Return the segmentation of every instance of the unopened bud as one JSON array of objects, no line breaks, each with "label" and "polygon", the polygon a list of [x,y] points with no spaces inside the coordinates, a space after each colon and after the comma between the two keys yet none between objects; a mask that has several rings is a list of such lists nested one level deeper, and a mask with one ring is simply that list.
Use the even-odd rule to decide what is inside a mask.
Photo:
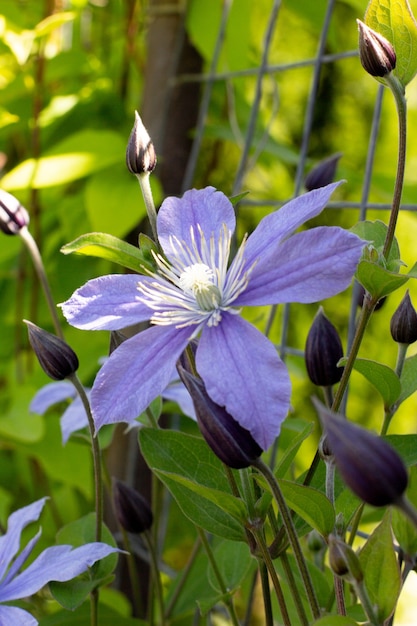
[{"label": "unopened bud", "polygon": [[398,343],[409,345],[417,341],[417,313],[412,305],[408,290],[407,291],[403,299],[391,318],[390,327],[392,338]]},{"label": "unopened bud", "polygon": [[113,496],[116,516],[122,528],[131,533],[139,534],[151,528],[153,521],[153,515],[148,503],[142,495],[124,482],[117,480],[113,480]]},{"label": "unopened bud", "polygon": [[29,340],[34,351],[42,368],[49,377],[55,380],[63,380],[75,373],[78,368],[79,364],[77,356],[65,341],[32,323],[28,321],[24,320],[28,328]]},{"label": "unopened bud", "polygon": [[213,402],[207,393],[203,381],[193,375],[180,365],[177,366],[180,377],[190,394],[193,402],[198,424],[205,440],[217,457],[227,466],[236,469],[248,467],[261,455],[263,451],[254,439],[249,431],[243,427],[222,407]]},{"label": "unopened bud", "polygon": [[375,77],[384,77],[396,68],[396,54],[393,45],[383,36],[369,27],[361,21],[357,20],[359,32],[359,52],[362,65],[369,74]]},{"label": "unopened bud", "polygon": [[126,163],[130,172],[136,175],[141,175],[147,173],[151,173],[155,168],[157,160],[153,143],[138,113],[135,111],[135,122],[128,141],[126,156]]},{"label": "unopened bud", "polygon": [[315,385],[322,386],[331,386],[339,382],[343,373],[343,368],[336,365],[343,356],[343,347],[338,333],[336,329],[324,313],[322,307],[320,307],[308,334],[305,349],[305,359],[307,371],[310,379]]},{"label": "unopened bud", "polygon": [[17,235],[21,229],[29,224],[29,215],[27,211],[14,196],[3,190],[0,190],[0,229],[7,235]]},{"label": "unopened bud", "polygon": [[324,427],[336,465],[345,483],[357,496],[370,505],[378,507],[400,503],[408,483],[408,476],[406,468],[400,456],[384,439],[350,422],[341,416],[331,411],[314,399],[314,403]]},{"label": "unopened bud", "polygon": [[338,162],[342,155],[341,153],[337,153],[319,162],[306,176],[304,184],[305,188],[309,191],[323,187],[333,182],[335,175]]},{"label": "unopened bud", "polygon": [[332,534],[330,534],[328,538],[329,550],[329,563],[331,568],[336,575],[340,577],[346,577],[359,583],[363,581],[363,574],[358,556],[352,548],[341,539]]}]

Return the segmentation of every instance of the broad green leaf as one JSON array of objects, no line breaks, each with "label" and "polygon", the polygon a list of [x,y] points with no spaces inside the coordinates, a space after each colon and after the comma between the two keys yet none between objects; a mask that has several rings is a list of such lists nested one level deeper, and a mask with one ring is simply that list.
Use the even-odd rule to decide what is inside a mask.
[{"label": "broad green leaf", "polygon": [[[81,605],[91,591],[109,578],[116,566],[118,558],[118,554],[111,554],[96,563],[85,573],[68,582],[54,582],[50,583],[50,590],[55,599],[64,607],[69,610],[73,610]],[[57,535],[57,544],[71,545],[75,548],[95,541],[95,514],[90,514],[67,525],[60,530]],[[116,545],[112,535],[106,526],[102,525],[102,541],[112,546]]]},{"label": "broad green leaf", "polygon": [[[160,476],[175,498],[184,515],[196,524],[217,535],[237,541],[245,541],[244,525],[236,520],[236,516],[229,514],[228,509],[237,511],[242,503],[233,496],[221,462],[212,452],[204,440],[181,432],[144,428],[139,431],[139,440],[142,452],[149,467]],[[223,496],[225,510],[223,509],[222,496]]]},{"label": "broad green leaf", "polygon": [[76,12],[67,11],[65,12],[60,12],[51,15],[46,18],[37,24],[34,30],[36,36],[40,37],[48,35],[56,29],[60,27],[64,24],[73,21],[76,17]]},{"label": "broad green leaf", "polygon": [[[39,620],[39,626],[91,626],[91,609],[90,602],[87,602],[74,611],[65,610],[56,612],[51,615],[43,617]],[[100,602],[99,611],[99,622],[100,626],[149,626],[149,620],[144,621],[136,618],[126,617],[122,615],[104,603]]]},{"label": "broad green leaf", "polygon": [[313,626],[360,626],[357,622],[346,616],[329,615],[324,617],[319,618],[318,620],[314,622]]},{"label": "broad green leaf", "polygon": [[408,0],[370,0],[365,15],[365,23],[370,27],[381,34],[392,43],[396,54],[396,67],[393,72],[405,87],[415,75],[417,71],[417,24],[410,8]]},{"label": "broad green leaf", "polygon": [[[223,578],[227,583],[228,590],[232,591],[238,587],[246,577],[250,569],[257,563],[251,554],[247,544],[242,542],[221,541],[216,547],[214,551],[214,555],[217,566]],[[212,567],[208,565],[208,579],[214,590],[221,592],[218,581],[214,574]]]},{"label": "broad green leaf", "polygon": [[383,438],[391,445],[392,445],[401,457],[406,465],[409,466],[417,464],[417,434],[403,434],[401,435],[387,435]]},{"label": "broad green leaf", "polygon": [[[392,508],[392,525],[393,531],[398,542],[405,555],[414,556],[417,552],[417,530],[414,524],[403,514],[401,510],[397,508]],[[406,494],[408,499],[414,507],[417,507],[417,466],[410,467],[410,475],[409,483]]]},{"label": "broad green leaf", "polygon": [[401,403],[414,393],[417,389],[417,354],[407,358],[406,357],[400,379],[401,385],[401,392],[400,396],[398,400],[399,404]]},{"label": "broad green leaf", "polygon": [[[303,441],[308,437],[312,430],[314,425],[313,423],[303,423],[303,427],[299,431],[299,422],[296,426],[294,422],[297,420],[287,420],[283,423],[279,441],[280,447],[281,450],[281,444],[284,443],[282,454],[278,457],[277,468],[274,472],[277,478],[283,478],[290,467],[292,462],[296,455]],[[286,434],[290,434],[290,437],[286,438]]]},{"label": "broad green leaf", "polygon": [[409,280],[409,276],[390,271],[378,264],[367,260],[361,260],[358,266],[356,274],[357,279],[372,296],[379,299],[388,295],[402,286]]},{"label": "broad green leaf", "polygon": [[[400,381],[397,375],[392,369],[385,365],[371,360],[359,358],[355,360],[354,369],[360,373],[378,390],[382,397],[386,407],[391,406],[399,398],[401,391],[401,386]],[[343,358],[339,363],[345,364],[347,359]]]},{"label": "broad green leaf", "polygon": [[[379,253],[382,253],[388,229],[387,225],[383,222],[379,220],[374,221],[364,220],[354,225],[350,230],[365,241],[371,243]],[[386,265],[387,269],[391,270],[398,269],[398,267],[400,256],[400,252],[397,240],[394,238]]]},{"label": "broad green leaf", "polygon": [[313,488],[289,481],[280,479],[278,482],[287,503],[289,507],[293,510],[314,529],[324,536],[329,534],[334,530],[335,516],[334,509],[331,503],[323,493]]},{"label": "broad green leaf", "polygon": [[6,174],[2,179],[2,187],[7,190],[14,190],[32,188],[46,188],[74,181],[115,164],[123,162],[125,154],[125,140],[115,132],[105,131],[83,130],[57,144],[54,149],[37,160],[29,159],[23,162]]},{"label": "broad green leaf", "polygon": [[401,578],[397,559],[393,544],[393,537],[391,529],[391,520],[390,511],[388,510],[380,523],[370,536],[359,554],[359,559],[364,575],[364,581],[371,603],[376,609],[378,617],[378,623],[383,623],[394,611],[398,598],[401,586]]},{"label": "broad green leaf", "polygon": [[145,273],[145,268],[153,272],[153,268],[140,249],[109,234],[96,232],[82,235],[72,242],[65,245],[61,248],[61,252],[66,255],[74,253],[81,255],[99,257],[118,264],[139,273]]}]

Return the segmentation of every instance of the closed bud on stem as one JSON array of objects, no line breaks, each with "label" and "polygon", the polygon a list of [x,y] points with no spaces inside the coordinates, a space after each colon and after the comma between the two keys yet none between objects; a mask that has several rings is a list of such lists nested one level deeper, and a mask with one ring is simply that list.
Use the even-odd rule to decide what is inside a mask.
[{"label": "closed bud on stem", "polygon": [[154,146],[150,137],[138,113],[135,111],[135,122],[128,141],[126,156],[126,163],[130,172],[136,175],[149,174],[154,170],[157,161]]},{"label": "closed bud on stem", "polygon": [[153,515],[148,503],[142,495],[134,489],[125,483],[119,480],[113,480],[113,495],[115,511],[118,520],[122,528],[131,533],[138,534],[142,533],[151,528],[153,521]]},{"label": "closed bud on stem", "polygon": [[357,20],[359,32],[359,49],[360,59],[363,67],[370,75],[381,78],[385,76],[395,69],[396,63],[396,54],[393,45],[383,36],[369,27],[361,21]]},{"label": "closed bud on stem", "polygon": [[384,439],[350,422],[341,416],[329,410],[317,400],[313,400],[325,430],[329,444],[333,454],[336,465],[346,485],[360,498],[365,502],[376,507],[400,504],[408,483],[408,476],[406,468],[400,456]]},{"label": "closed bud on stem", "polygon": [[333,182],[335,175],[338,162],[342,155],[341,153],[337,153],[319,162],[306,176],[304,184],[305,188],[309,191],[323,187]]},{"label": "closed bud on stem", "polygon": [[203,382],[184,368],[178,364],[177,368],[181,379],[189,392],[192,398],[197,419],[202,435],[216,456],[227,466],[236,469],[248,468],[263,452],[248,430],[243,427],[222,407],[213,402],[208,395]]},{"label": "closed bud on stem", "polygon": [[324,313],[321,306],[308,333],[305,349],[305,359],[307,371],[310,379],[315,385],[327,387],[335,384],[340,381],[343,373],[343,368],[336,365],[343,356],[343,349],[340,338],[336,329]]},{"label": "closed bud on stem", "polygon": [[412,305],[408,290],[405,295],[400,304],[391,318],[390,327],[391,335],[395,342],[408,345],[417,341],[417,313]]},{"label": "closed bud on stem", "polygon": [[354,550],[340,538],[333,534],[330,534],[328,538],[329,552],[329,563],[331,568],[336,575],[343,578],[347,578],[358,583],[362,582],[363,578],[363,574],[358,557]]},{"label": "closed bud on stem", "polygon": [[42,368],[48,376],[54,380],[63,380],[75,373],[79,365],[78,359],[75,353],[65,341],[32,323],[28,321],[24,320],[28,328],[29,340],[34,351]]},{"label": "closed bud on stem", "polygon": [[21,229],[29,224],[29,215],[27,211],[14,196],[3,190],[0,190],[0,229],[7,235],[17,235]]}]

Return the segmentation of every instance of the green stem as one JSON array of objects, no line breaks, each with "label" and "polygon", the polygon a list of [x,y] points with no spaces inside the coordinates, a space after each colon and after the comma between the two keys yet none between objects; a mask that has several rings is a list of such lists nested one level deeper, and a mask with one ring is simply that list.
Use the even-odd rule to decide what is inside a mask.
[{"label": "green stem", "polygon": [[258,547],[261,553],[262,558],[273,584],[277,599],[279,605],[284,626],[291,626],[291,621],[289,616],[281,586],[267,546],[261,529],[254,527],[250,529],[256,539]]},{"label": "green stem", "polygon": [[264,476],[271,488],[273,494],[278,505],[279,509],[288,538],[290,544],[302,578],[308,600],[310,604],[314,618],[317,619],[321,616],[317,598],[307,566],[304,557],[288,506],[276,480],[274,475],[268,466],[259,458],[252,465]]},{"label": "green stem", "polygon": [[397,171],[390,218],[386,237],[383,250],[383,254],[386,260],[388,258],[394,238],[397,220],[400,207],[404,178],[406,155],[407,121],[407,109],[404,88],[398,79],[391,73],[384,77],[393,94],[395,101],[398,115],[399,137]]},{"label": "green stem", "polygon": [[101,537],[103,513],[103,491],[101,467],[101,455],[98,437],[95,434],[95,427],[88,398],[84,388],[76,374],[72,374],[69,379],[77,391],[81,400],[87,415],[89,430],[90,430],[93,458],[95,493],[96,526],[95,535],[95,539],[97,542],[101,541]]},{"label": "green stem", "polygon": [[405,496],[402,496],[400,500],[394,504],[409,518],[409,519],[414,525],[417,529],[417,510],[410,502]]},{"label": "green stem", "polygon": [[134,554],[131,545],[128,534],[124,528],[120,524],[119,529],[123,538],[123,544],[126,551],[127,564],[133,596],[133,603],[136,615],[141,615],[143,610],[142,601],[142,597],[140,591],[140,581]]},{"label": "green stem", "polygon": [[240,626],[239,622],[232,599],[218,567],[212,549],[202,528],[196,526],[198,532],[202,543],[204,547],[215,577],[219,585],[221,592],[224,597],[224,601],[229,611],[229,613],[233,626]]},{"label": "green stem", "polygon": [[166,607],[165,612],[165,618],[168,620],[179,598],[194,564],[197,556],[201,548],[201,541],[198,537],[195,542],[189,558],[185,567],[181,572],[181,576],[169,601]]},{"label": "green stem", "polygon": [[264,605],[265,626],[274,626],[273,614],[272,610],[271,599],[270,585],[269,581],[268,572],[265,563],[259,558],[259,570],[261,582],[262,590],[262,594]]},{"label": "green stem", "polygon": [[283,552],[280,558],[284,569],[289,587],[291,591],[292,596],[300,621],[300,626],[308,626],[308,621],[302,601],[300,596],[289,560],[286,552]]},{"label": "green stem", "polygon": [[159,245],[158,237],[157,232],[157,214],[154,202],[151,188],[150,183],[150,176],[149,172],[140,174],[136,176],[139,182],[144,200],[151,229],[153,237],[155,242]]},{"label": "green stem", "polygon": [[363,581],[359,582],[353,579],[352,584],[358,597],[360,601],[364,611],[368,618],[370,623],[373,626],[381,626],[381,623],[378,619],[373,606],[371,602],[367,591]]},{"label": "green stem", "polygon": [[[398,377],[400,378],[401,376],[409,344],[398,343],[397,361],[395,370]],[[383,425],[381,431],[381,435],[385,435],[387,432],[391,421],[398,408],[398,404],[397,402],[387,408],[385,412]]]},{"label": "green stem", "polygon": [[[155,546],[150,531],[145,531],[142,536],[147,546],[150,557],[152,576],[157,602],[159,607],[160,621],[160,626],[165,626],[166,623],[162,585]],[[153,623],[153,614],[151,617]]]},{"label": "green stem", "polygon": [[19,234],[27,248],[30,254],[36,271],[44,293],[47,304],[49,309],[56,333],[59,338],[64,339],[60,322],[58,317],[55,303],[53,299],[40,252],[35,240],[32,236],[26,226],[20,229]]}]

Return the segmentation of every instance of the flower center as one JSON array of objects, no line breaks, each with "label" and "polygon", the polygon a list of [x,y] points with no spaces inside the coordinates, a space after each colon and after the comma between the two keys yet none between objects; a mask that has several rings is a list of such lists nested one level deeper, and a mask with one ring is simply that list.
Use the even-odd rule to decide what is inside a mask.
[{"label": "flower center", "polygon": [[185,268],[179,277],[179,287],[185,292],[193,295],[200,309],[208,311],[218,308],[221,303],[221,293],[215,282],[215,276],[213,271],[210,267],[203,263],[196,263]]}]

